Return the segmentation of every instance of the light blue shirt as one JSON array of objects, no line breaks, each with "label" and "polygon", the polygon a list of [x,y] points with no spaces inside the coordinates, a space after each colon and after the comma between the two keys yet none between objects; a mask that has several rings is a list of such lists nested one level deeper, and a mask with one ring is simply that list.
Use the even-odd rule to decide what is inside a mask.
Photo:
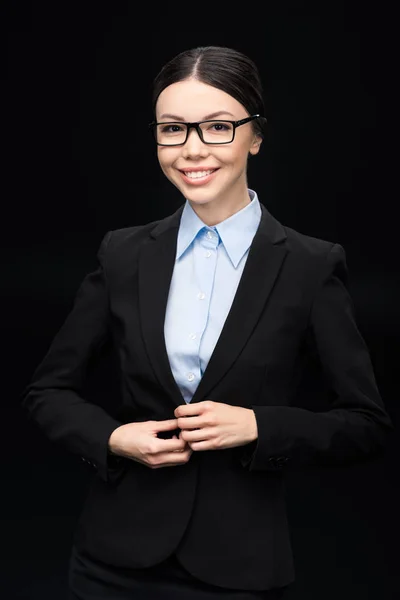
[{"label": "light blue shirt", "polygon": [[234,298],[247,258],[252,241],[260,222],[262,211],[256,192],[249,189],[250,203],[236,213],[215,226],[208,226],[200,219],[187,200],[183,210],[177,240],[177,253],[169,291],[164,327],[165,342],[172,373],[186,403],[190,402],[202,377],[220,334]]}]

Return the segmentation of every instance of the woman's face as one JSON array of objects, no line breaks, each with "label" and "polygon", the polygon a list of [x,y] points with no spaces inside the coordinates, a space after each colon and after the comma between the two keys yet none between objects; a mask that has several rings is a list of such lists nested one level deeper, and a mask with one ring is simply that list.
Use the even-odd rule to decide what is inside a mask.
[{"label": "woman's face", "polygon": [[[157,146],[158,159],[162,170],[166,176],[181,192],[189,201],[195,204],[222,203],[233,207],[241,205],[248,199],[246,170],[248,154],[258,154],[261,138],[255,135],[250,122],[236,128],[234,141],[228,144],[212,145],[203,143],[195,129],[191,128],[186,143],[182,146],[169,147]],[[231,96],[217,88],[192,79],[172,84],[163,90],[158,98],[156,106],[156,122],[175,121],[194,122],[211,119],[239,120],[249,116],[244,106]],[[200,168],[204,170],[217,169],[214,173],[203,178],[190,179],[181,172]]]}]

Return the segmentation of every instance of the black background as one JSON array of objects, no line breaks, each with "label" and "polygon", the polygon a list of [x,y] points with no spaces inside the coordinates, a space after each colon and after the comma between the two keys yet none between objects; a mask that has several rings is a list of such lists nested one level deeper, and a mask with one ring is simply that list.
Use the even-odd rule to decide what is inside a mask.
[{"label": "black background", "polygon": [[[184,7],[164,6],[139,13],[132,3],[4,3],[3,19],[6,68],[2,77],[2,136],[3,144],[2,260],[3,424],[1,584],[3,598],[62,599],[66,592],[66,570],[74,528],[92,472],[78,459],[53,446],[23,415],[17,399],[72,306],[73,298],[82,279],[96,265],[95,254],[105,231],[160,219],[178,209],[184,198],[162,175],[147,125],[151,118],[151,82],[164,63],[182,50],[199,45],[227,45],[245,52],[257,63],[264,86],[268,131],[260,154],[249,162],[249,185],[277,219],[303,233],[340,243],[345,247],[357,322],[370,350],[377,381],[388,412],[398,426],[399,301],[400,297],[396,211],[398,196],[395,167],[393,123],[397,108],[393,95],[397,73],[393,16],[382,5],[359,9],[326,4],[319,14],[287,10],[261,18],[255,6],[225,9],[221,14],[211,14],[207,5],[188,12]],[[398,553],[398,434],[390,438],[386,454],[364,465],[288,473],[287,496],[297,580],[286,598],[335,600],[339,598],[390,600],[399,597]],[[118,387],[112,377],[113,365],[106,362],[88,380],[87,398],[107,403],[117,401]]]}]

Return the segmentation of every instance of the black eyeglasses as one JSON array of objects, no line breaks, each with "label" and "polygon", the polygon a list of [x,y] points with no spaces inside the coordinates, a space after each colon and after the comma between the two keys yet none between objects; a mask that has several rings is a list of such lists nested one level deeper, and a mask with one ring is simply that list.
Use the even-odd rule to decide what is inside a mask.
[{"label": "black eyeglasses", "polygon": [[152,132],[157,145],[164,146],[179,146],[185,144],[191,128],[195,128],[202,142],[206,144],[226,144],[230,143],[234,140],[236,128],[255,119],[260,118],[266,121],[265,117],[261,117],[261,115],[257,114],[237,121],[223,120],[209,120],[198,122],[152,122],[148,125]]}]

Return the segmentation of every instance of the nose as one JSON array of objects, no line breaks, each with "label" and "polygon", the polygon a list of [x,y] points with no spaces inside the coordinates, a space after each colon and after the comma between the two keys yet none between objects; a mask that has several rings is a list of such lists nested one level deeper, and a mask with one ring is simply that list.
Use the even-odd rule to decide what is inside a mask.
[{"label": "nose", "polygon": [[195,156],[207,156],[208,152],[207,145],[202,142],[198,133],[193,126],[189,131],[188,137],[185,144],[182,148],[182,152],[184,157]]}]

